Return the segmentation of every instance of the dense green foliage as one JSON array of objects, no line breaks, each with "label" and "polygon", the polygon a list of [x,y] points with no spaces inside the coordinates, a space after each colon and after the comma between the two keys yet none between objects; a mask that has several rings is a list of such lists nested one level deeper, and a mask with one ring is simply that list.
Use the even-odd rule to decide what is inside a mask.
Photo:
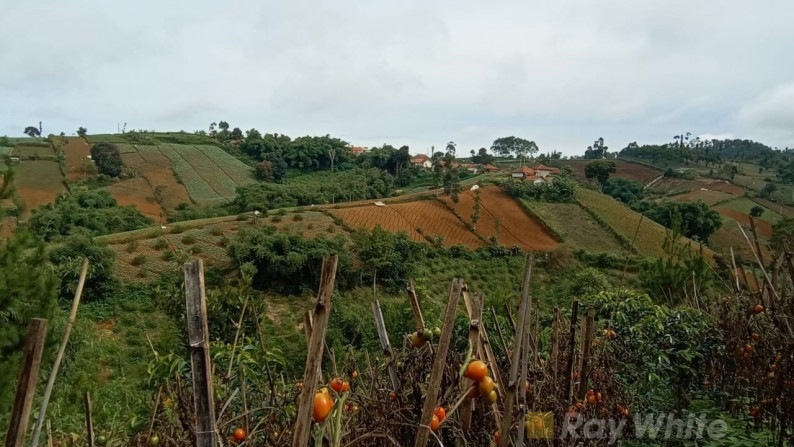
[{"label": "dense green foliage", "polygon": [[267,134],[263,135],[254,128],[246,132],[246,136],[239,146],[242,151],[253,159],[259,161],[268,160],[273,163],[272,157],[281,158],[287,166],[305,172],[323,170],[329,170],[334,166],[349,164],[353,156],[349,150],[347,142],[337,138],[333,138],[328,135],[319,137],[307,136],[297,138],[293,140],[288,136],[277,134]]},{"label": "dense green foliage", "polygon": [[357,200],[380,198],[391,196],[393,189],[393,178],[387,173],[375,168],[356,168],[337,175],[334,179],[333,184],[320,183],[308,185],[261,183],[238,188],[236,196],[228,207],[234,212],[238,212],[300,206]]},{"label": "dense green foliage", "polygon": [[114,273],[114,267],[115,253],[110,247],[98,245],[87,231],[80,231],[64,238],[61,243],[50,251],[49,258],[54,267],[54,271],[62,281],[59,291],[60,300],[68,301],[72,299],[76,289],[82,265],[84,259],[88,259],[89,267],[82,295],[84,301],[100,300],[108,297],[116,291],[119,285]]},{"label": "dense green foliage", "polygon": [[228,254],[238,266],[249,263],[257,269],[252,278],[254,287],[263,290],[272,290],[284,293],[299,293],[304,290],[314,290],[318,283],[323,258],[333,254],[339,254],[336,283],[338,289],[343,290],[359,284],[361,280],[374,282],[383,285],[390,291],[400,290],[414,274],[417,260],[423,256],[426,245],[413,242],[403,233],[394,234],[377,227],[371,231],[361,229],[354,234],[352,244],[346,237],[339,235],[333,238],[317,237],[308,239],[300,236],[278,233],[276,227],[271,226],[260,230],[243,231],[228,247]]},{"label": "dense green foliage", "polygon": [[616,163],[612,160],[596,160],[585,165],[585,177],[591,179],[596,179],[601,187],[605,185],[609,178],[610,174],[616,172]]},{"label": "dense green foliage", "polygon": [[41,318],[50,319],[55,309],[58,280],[47,260],[44,243],[28,234],[18,233],[0,243],[0,408],[10,408],[13,397],[13,385],[16,381],[22,346],[28,323],[31,318]]},{"label": "dense green foliage", "polygon": [[519,158],[524,158],[532,155],[538,152],[539,148],[535,142],[518,137],[512,136],[495,139],[491,147],[491,151],[502,156],[514,155]]},{"label": "dense green foliage", "polygon": [[117,177],[121,174],[123,165],[118,147],[109,143],[96,143],[91,148],[91,157],[96,166],[99,173],[112,177]]},{"label": "dense green foliage", "polygon": [[48,240],[52,240],[69,234],[77,228],[82,228],[87,230],[94,236],[133,230],[152,224],[153,220],[143,215],[133,206],[119,207],[115,199],[105,190],[90,190],[77,188],[58,197],[54,203],[46,205],[34,211],[29,221],[29,225],[33,232]]},{"label": "dense green foliage", "polygon": [[673,228],[675,219],[680,216],[681,222],[682,234],[691,239],[708,244],[709,237],[722,226],[722,219],[718,212],[712,210],[704,203],[700,201],[694,203],[688,202],[677,202],[665,201],[660,203],[643,202],[637,209],[651,219],[668,228]]},{"label": "dense green foliage", "polygon": [[653,161],[664,161],[681,163],[700,162],[707,165],[713,163],[721,163],[726,160],[745,160],[755,162],[765,167],[773,166],[783,157],[783,153],[779,152],[763,144],[749,140],[734,139],[730,140],[703,140],[695,139],[660,145],[639,145],[635,142],[630,144],[625,148],[621,150],[619,156],[624,157],[641,158]]},{"label": "dense green foliage", "polygon": [[603,292],[585,301],[584,306],[595,308],[597,321],[612,321],[612,328],[620,336],[606,347],[625,363],[616,373],[618,379],[631,393],[634,401],[643,403],[642,408],[663,408],[671,401],[675,409],[683,409],[694,396],[693,392],[698,389],[703,381],[704,367],[718,348],[719,340],[715,334],[715,324],[708,315],[691,308],[678,308],[655,304],[648,295],[627,291]]},{"label": "dense green foliage", "polygon": [[602,188],[602,192],[626,204],[631,205],[636,203],[643,199],[644,195],[644,186],[636,180],[619,178],[612,179],[608,179]]},{"label": "dense green foliage", "polygon": [[562,176],[554,178],[551,182],[544,182],[536,185],[535,183],[519,180],[510,180],[506,181],[501,184],[502,189],[509,195],[513,197],[545,202],[564,203],[571,203],[575,201],[575,197],[576,183],[569,178]]},{"label": "dense green foliage", "polygon": [[603,137],[599,137],[598,139],[594,141],[593,145],[587,147],[584,156],[585,159],[602,159],[607,158],[608,146],[605,146]]}]

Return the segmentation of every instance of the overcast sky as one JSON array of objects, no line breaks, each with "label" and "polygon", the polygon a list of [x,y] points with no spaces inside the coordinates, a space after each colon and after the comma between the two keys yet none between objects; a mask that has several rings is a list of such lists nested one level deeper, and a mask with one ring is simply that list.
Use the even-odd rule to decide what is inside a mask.
[{"label": "overcast sky", "polygon": [[459,152],[490,145],[496,137],[514,135],[535,140],[542,151],[559,150],[566,154],[579,154],[599,135],[616,151],[631,141],[660,144],[683,132],[755,139],[776,147],[794,147],[794,0],[555,1],[551,2],[338,0],[317,2],[297,0],[279,1],[22,1],[0,0],[0,135],[22,136],[23,127],[43,121],[44,133],[74,133],[78,126],[86,126],[90,133],[116,132],[118,122],[128,122],[128,129],[187,130],[206,129],[211,121],[226,120],[234,127],[295,135],[332,134],[357,145],[408,144],[415,154],[456,141]]}]

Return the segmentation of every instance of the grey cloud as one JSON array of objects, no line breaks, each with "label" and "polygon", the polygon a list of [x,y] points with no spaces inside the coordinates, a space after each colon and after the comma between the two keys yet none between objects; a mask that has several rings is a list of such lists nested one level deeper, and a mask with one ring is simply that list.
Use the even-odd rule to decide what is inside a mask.
[{"label": "grey cloud", "polygon": [[77,3],[51,0],[22,2],[0,15],[0,38],[12,44],[0,46],[0,60],[7,62],[0,72],[0,134],[19,135],[25,124],[44,121],[46,130],[72,132],[81,124],[95,132],[115,130],[117,121],[128,122],[130,128],[195,130],[223,118],[244,129],[253,127],[295,135],[332,133],[360,145],[410,144],[416,152],[454,140],[464,150],[486,146],[496,137],[514,133],[537,141],[542,149],[579,153],[599,135],[615,150],[631,141],[662,142],[683,131],[753,137],[777,146],[794,145],[789,123],[794,64],[787,55],[794,52],[794,30],[787,21],[794,15],[794,2],[779,0],[700,2],[677,0],[638,3],[626,0],[545,2],[403,1],[354,2],[350,0],[273,2],[143,1],[128,4],[85,0]]}]

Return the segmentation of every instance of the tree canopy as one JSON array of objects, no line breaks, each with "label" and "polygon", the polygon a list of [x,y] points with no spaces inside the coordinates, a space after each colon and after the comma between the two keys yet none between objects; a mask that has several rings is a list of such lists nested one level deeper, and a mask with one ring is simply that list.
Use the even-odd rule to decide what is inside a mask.
[{"label": "tree canopy", "polygon": [[502,156],[514,155],[521,158],[530,157],[539,151],[538,147],[535,142],[523,138],[512,136],[495,139],[491,147],[491,151]]},{"label": "tree canopy", "polygon": [[722,226],[722,220],[718,212],[712,210],[704,203],[700,201],[694,203],[688,202],[676,202],[666,201],[659,203],[652,203],[644,202],[641,209],[647,217],[669,228],[673,228],[676,219],[680,219],[681,231],[683,235],[694,240],[708,243],[709,237]]},{"label": "tree canopy", "polygon": [[99,173],[112,177],[118,177],[121,173],[123,165],[118,147],[109,143],[96,143],[91,148],[91,157],[95,164]]},{"label": "tree canopy", "polygon": [[609,195],[618,200],[629,205],[639,202],[644,196],[644,186],[635,180],[619,178],[608,179],[602,189],[602,193]]},{"label": "tree canopy", "polygon": [[603,188],[609,178],[610,174],[616,172],[616,163],[612,160],[596,160],[585,165],[585,174],[586,178],[594,178],[598,181],[599,185]]}]

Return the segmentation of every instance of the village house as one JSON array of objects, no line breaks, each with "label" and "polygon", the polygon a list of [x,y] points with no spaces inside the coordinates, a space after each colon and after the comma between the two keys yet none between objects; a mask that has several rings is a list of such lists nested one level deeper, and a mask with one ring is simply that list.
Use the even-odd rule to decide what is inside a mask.
[{"label": "village house", "polygon": [[540,164],[535,168],[536,174],[545,179],[550,175],[559,175],[560,171],[558,168],[546,166],[547,165]]},{"label": "village house", "polygon": [[530,167],[523,166],[520,168],[515,170],[511,173],[511,177],[517,179],[527,179],[528,177],[535,176],[536,174],[534,169]]},{"label": "village house", "polygon": [[432,168],[432,162],[428,156],[424,154],[420,154],[411,158],[410,161],[411,165],[423,168],[428,169]]},{"label": "village house", "polygon": [[359,147],[353,146],[355,147],[351,147],[350,150],[351,154],[356,156],[368,151],[368,148],[364,147]]},{"label": "village house", "polygon": [[491,164],[488,165],[486,165],[483,169],[484,172],[489,173],[493,173],[498,172],[501,170],[495,166]]}]

